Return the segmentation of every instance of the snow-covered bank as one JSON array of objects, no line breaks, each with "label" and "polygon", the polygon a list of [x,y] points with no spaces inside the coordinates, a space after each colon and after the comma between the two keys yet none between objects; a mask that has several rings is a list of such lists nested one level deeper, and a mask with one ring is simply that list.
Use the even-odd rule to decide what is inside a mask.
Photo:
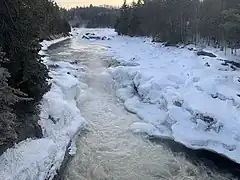
[{"label": "snow-covered bank", "polygon": [[66,37],[61,37],[50,41],[46,40],[42,41],[41,43],[42,47],[40,52],[38,53],[41,55],[43,51],[47,51],[49,47],[53,45],[64,41],[70,39],[70,37],[68,36]]},{"label": "snow-covered bank", "polygon": [[[51,69],[50,73],[52,86],[50,91],[44,95],[40,108],[42,110],[40,115],[41,119],[39,123],[43,130],[43,139],[29,139],[16,145],[12,148],[7,150],[0,158],[0,180],[32,180],[36,179],[38,180],[53,179],[61,165],[69,142],[74,139],[82,128],[87,124],[80,111],[77,107],[77,99],[80,94],[81,84],[75,76],[70,74],[72,72],[76,72],[77,67],[66,62],[56,62],[53,64],[58,64],[58,69]],[[43,45],[40,55],[45,55],[44,62],[48,65],[52,64],[48,59],[46,51],[48,47],[52,45],[67,39],[67,38],[62,38],[51,41],[45,41],[41,44]],[[74,153],[75,149],[72,143],[70,153]]]},{"label": "snow-covered bank", "polygon": [[[214,53],[218,56],[214,58],[201,56],[197,56],[196,52],[190,50],[191,46],[182,48],[172,47],[165,47],[161,44],[151,42],[150,38],[134,38],[123,36],[117,36],[113,30],[109,29],[78,29],[74,34],[78,36],[80,42],[100,44],[109,48],[106,53],[119,61],[122,66],[109,68],[109,71],[117,83],[116,95],[124,102],[125,109],[137,114],[144,121],[133,124],[130,128],[135,132],[143,132],[153,136],[169,138],[181,143],[190,148],[195,149],[206,149],[224,155],[236,162],[240,163],[240,103],[240,79],[238,67],[224,62],[221,59],[238,61],[239,57],[233,56],[224,56],[224,54],[216,49],[206,48],[206,50]],[[102,36],[111,37],[111,40],[84,40],[80,37],[88,32],[96,34],[101,37]],[[134,64],[139,66],[131,66]]]}]

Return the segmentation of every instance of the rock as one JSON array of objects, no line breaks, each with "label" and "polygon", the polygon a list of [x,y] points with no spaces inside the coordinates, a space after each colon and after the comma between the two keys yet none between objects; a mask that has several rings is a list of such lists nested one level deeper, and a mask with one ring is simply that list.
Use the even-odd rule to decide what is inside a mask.
[{"label": "rock", "polygon": [[230,68],[234,71],[238,70],[237,69],[235,66],[231,65]]},{"label": "rock", "polygon": [[160,37],[161,36],[155,36],[154,38],[153,36],[152,42],[160,43],[163,42]]},{"label": "rock", "polygon": [[102,40],[106,40],[107,38],[108,37],[104,36],[100,39]]},{"label": "rock", "polygon": [[221,63],[221,65],[226,66],[230,65],[225,61],[224,63]]},{"label": "rock", "polygon": [[182,107],[182,103],[178,101],[174,101],[173,104],[178,107]]},{"label": "rock", "polygon": [[[56,171],[56,175],[52,178],[54,179],[51,178],[53,180],[63,180],[63,177],[65,173],[65,171],[67,167],[67,166],[72,159],[74,155],[71,151],[71,146],[73,142],[74,141],[70,140],[66,148],[64,158],[59,169]],[[77,135],[80,137],[85,133],[87,133],[87,130],[83,131]],[[50,179],[49,178],[47,179],[46,180]]]},{"label": "rock", "polygon": [[185,47],[185,46],[181,44],[179,44],[176,46],[180,49],[186,48]]},{"label": "rock", "polygon": [[73,65],[74,64],[78,64],[78,61],[76,60],[74,61],[69,63]]},{"label": "rock", "polygon": [[91,39],[87,36],[83,35],[82,38],[83,39]]},{"label": "rock", "polygon": [[209,63],[207,61],[205,64],[206,67],[210,67]]},{"label": "rock", "polygon": [[230,68],[234,71],[236,71],[239,67],[240,69],[240,63],[235,61],[226,60],[218,59],[219,60],[224,62],[220,64],[224,66],[230,66]]},{"label": "rock", "polygon": [[50,68],[54,69],[59,68],[59,65],[55,64],[52,64],[48,65],[48,68]]},{"label": "rock", "polygon": [[204,51],[198,51],[197,54],[199,56],[203,56],[214,57],[212,58],[217,57],[217,56],[212,53]]},{"label": "rock", "polygon": [[85,35],[89,36],[90,35],[94,36],[96,34],[94,33],[86,33]]},{"label": "rock", "polygon": [[94,33],[87,33],[81,37],[83,38],[81,39],[88,39],[103,40],[111,40],[109,37],[105,36],[99,36]]},{"label": "rock", "polygon": [[219,98],[218,97],[218,95],[216,94],[211,94],[211,97],[215,99]]},{"label": "rock", "polygon": [[240,84],[240,77],[237,77],[237,80]]},{"label": "rock", "polygon": [[49,119],[55,124],[58,122],[50,115],[49,114],[48,119]]},{"label": "rock", "polygon": [[228,61],[226,60],[225,62],[230,64],[236,67],[236,68],[240,68],[240,63],[233,61]]},{"label": "rock", "polygon": [[208,124],[211,124],[216,122],[216,120],[212,117],[209,116],[205,114],[200,113],[196,113],[195,116],[196,119],[199,119],[203,121]]},{"label": "rock", "polygon": [[71,145],[72,141],[71,140],[68,144],[68,145],[66,149],[64,158],[62,163],[61,164],[60,169],[58,169],[54,178],[52,179],[55,180],[62,180],[64,174],[67,166],[70,161],[71,161],[72,157],[70,154],[70,150],[69,149]]},{"label": "rock", "polygon": [[101,40],[101,37],[99,36],[89,36],[90,39]]},{"label": "rock", "polygon": [[163,45],[166,47],[179,47],[177,44],[169,42],[168,42]]},{"label": "rock", "polygon": [[46,57],[46,55],[40,55],[41,59],[42,58]]},{"label": "rock", "polygon": [[231,145],[223,144],[223,147],[228,150],[231,151],[233,151],[237,149],[236,145]]}]

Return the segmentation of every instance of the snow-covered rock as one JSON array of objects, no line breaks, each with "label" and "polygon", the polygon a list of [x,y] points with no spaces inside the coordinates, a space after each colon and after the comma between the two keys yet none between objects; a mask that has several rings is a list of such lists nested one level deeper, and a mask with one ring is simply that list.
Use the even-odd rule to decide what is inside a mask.
[{"label": "snow-covered rock", "polygon": [[85,33],[82,37],[82,39],[93,40],[111,40],[111,38],[110,37],[98,35],[94,33]]}]

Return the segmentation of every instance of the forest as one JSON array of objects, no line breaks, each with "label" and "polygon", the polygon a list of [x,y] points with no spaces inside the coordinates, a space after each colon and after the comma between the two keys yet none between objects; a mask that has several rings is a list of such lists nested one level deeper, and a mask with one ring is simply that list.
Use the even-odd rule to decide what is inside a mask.
[{"label": "forest", "polygon": [[239,0],[161,0],[139,0],[128,5],[125,0],[121,8],[120,15],[115,26],[115,28],[119,35],[142,36],[152,36],[155,41],[164,41],[170,44],[183,43],[206,43],[218,47],[230,47],[234,49],[239,47],[240,39],[240,4]]},{"label": "forest", "polygon": [[119,35],[140,36],[152,36],[154,41],[161,41],[168,42],[168,44],[186,43],[192,43],[196,44],[203,43],[217,47],[229,47],[233,49],[239,48],[240,38],[240,4],[239,0],[137,0],[129,4],[125,1],[120,9],[112,7],[96,7],[91,5],[88,7],[76,7],[64,12],[64,17],[71,22],[75,22],[73,26],[78,26],[83,24],[90,28],[105,27],[115,28]]},{"label": "forest", "polygon": [[73,8],[69,10],[64,12],[64,17],[70,22],[73,27],[76,27],[85,26],[89,28],[106,28],[106,27],[110,28],[114,28],[114,27],[119,16],[119,9],[114,7],[108,6],[104,6],[100,7],[91,5],[88,7],[79,7]]},{"label": "forest", "polygon": [[42,130],[38,124],[39,116],[39,103],[45,93],[50,89],[50,85],[47,80],[49,79],[47,67],[42,63],[41,58],[38,53],[41,48],[39,43],[44,39],[49,39],[54,38],[54,35],[68,36],[71,29],[68,23],[61,14],[62,10],[56,3],[48,0],[1,0],[0,5],[0,78],[0,154],[6,149],[16,143],[29,137],[36,138],[42,137]]}]

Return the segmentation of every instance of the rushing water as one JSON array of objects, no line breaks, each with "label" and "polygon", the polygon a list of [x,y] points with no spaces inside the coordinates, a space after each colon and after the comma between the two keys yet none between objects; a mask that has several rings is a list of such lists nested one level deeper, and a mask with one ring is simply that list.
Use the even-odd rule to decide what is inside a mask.
[{"label": "rushing water", "polygon": [[52,59],[59,60],[64,60],[77,61],[83,68],[80,70],[86,72],[79,79],[88,85],[88,89],[82,93],[78,106],[86,120],[90,122],[90,131],[81,136],[77,140],[77,153],[69,165],[65,174],[64,180],[216,180],[233,179],[230,174],[222,173],[212,168],[206,166],[201,163],[196,164],[189,160],[181,153],[173,153],[167,146],[160,142],[156,143],[151,142],[144,136],[132,134],[129,130],[129,126],[133,123],[140,120],[136,116],[126,111],[115,96],[114,83],[107,71],[107,61],[112,60],[104,55],[104,48],[99,46],[78,44],[74,40],[56,48],[51,53]]}]

